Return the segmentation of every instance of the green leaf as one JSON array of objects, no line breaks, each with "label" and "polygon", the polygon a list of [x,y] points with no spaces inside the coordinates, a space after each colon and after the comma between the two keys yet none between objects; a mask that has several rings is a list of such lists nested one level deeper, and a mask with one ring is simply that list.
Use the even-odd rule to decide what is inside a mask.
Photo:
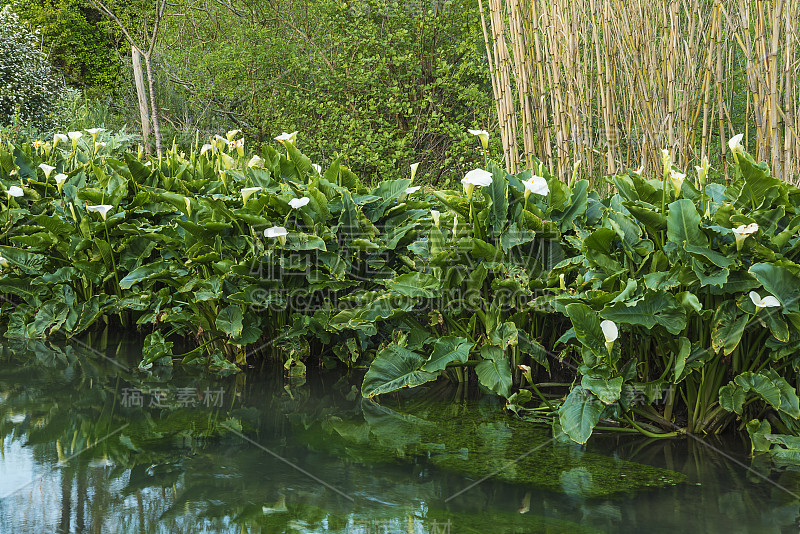
[{"label": "green leaf", "polygon": [[518,331],[516,325],[512,322],[504,322],[492,331],[490,335],[490,339],[493,344],[504,350],[511,345],[516,346],[518,342]]},{"label": "green leaf", "polygon": [[448,336],[437,339],[432,352],[428,359],[421,368],[424,371],[432,373],[445,369],[448,363],[455,362],[463,363],[468,360],[470,351],[474,345],[465,338]]},{"label": "green leaf", "polygon": [[388,346],[380,352],[372,363],[363,380],[361,390],[362,395],[368,398],[398,390],[407,387],[412,388],[436,379],[438,375],[419,369],[425,364],[425,360],[422,356],[403,347],[393,344]]},{"label": "green leaf", "polygon": [[597,378],[584,375],[581,381],[581,386],[586,390],[590,391],[596,395],[599,400],[605,404],[611,404],[619,400],[622,388],[623,378],[619,376],[611,379]]},{"label": "green leaf", "polygon": [[56,301],[48,301],[40,308],[31,324],[27,328],[27,337],[34,338],[40,338],[47,337],[51,334],[59,329],[65,323],[69,309],[65,303]]},{"label": "green leaf", "polygon": [[780,411],[785,413],[796,419],[800,419],[800,400],[794,387],[791,385],[773,369],[769,369],[764,371],[772,381],[779,389],[781,393]]},{"label": "green leaf", "polygon": [[9,262],[10,267],[19,269],[29,275],[42,275],[41,270],[45,262],[45,257],[39,254],[34,254],[18,248],[6,246],[0,246],[0,256]]},{"label": "green leaf", "polygon": [[437,291],[440,286],[439,282],[433,275],[416,272],[401,275],[387,282],[388,289],[395,291],[403,295],[411,297],[417,297],[432,298],[437,296]]},{"label": "green leaf", "polygon": [[771,442],[764,436],[771,434],[771,427],[768,421],[761,421],[754,419],[747,423],[746,428],[751,440],[752,451],[759,452],[768,452],[771,446]]},{"label": "green leaf", "polygon": [[734,378],[734,383],[742,388],[745,393],[752,390],[777,410],[781,405],[781,389],[769,378],[760,374],[749,372],[745,372]]},{"label": "green leaf", "polygon": [[554,219],[559,225],[560,231],[565,232],[572,228],[575,219],[583,216],[586,212],[588,197],[589,182],[586,180],[579,180],[574,184],[572,192],[571,200],[566,209],[559,215],[554,215]]},{"label": "green leaf", "polygon": [[507,193],[508,187],[508,181],[503,170],[493,162],[489,164],[488,170],[492,173],[492,182],[489,187],[485,188],[486,192],[493,202],[490,207],[488,223],[493,227],[496,234],[500,233],[507,222],[509,205]]},{"label": "green leaf", "polygon": [[158,260],[138,267],[131,272],[122,279],[119,284],[121,289],[130,289],[134,284],[156,278],[161,278],[166,277],[170,274],[169,264],[163,260]]},{"label": "green leaf", "polygon": [[243,326],[243,315],[239,305],[230,305],[219,312],[216,319],[216,327],[221,331],[233,338],[237,338],[241,335]]},{"label": "green leaf", "polygon": [[566,306],[565,310],[572,323],[577,339],[593,353],[599,358],[603,358],[608,354],[605,344],[605,339],[600,326],[600,321],[597,314],[590,308],[586,305],[581,303],[573,303]]},{"label": "green leaf", "polygon": [[640,325],[646,328],[652,328],[658,324],[662,326],[673,335],[680,333],[686,328],[686,312],[671,294],[662,292],[648,293],[641,299],[631,304],[617,302],[603,309],[600,313],[601,317],[619,324],[631,324]]},{"label": "green leaf", "polygon": [[716,353],[722,350],[725,355],[731,354],[738,345],[744,332],[744,329],[749,319],[749,315],[741,313],[732,301],[727,301],[716,310],[712,325],[712,345]]},{"label": "green leaf", "polygon": [[[512,376],[510,366],[506,358],[497,354],[497,350],[503,351],[498,348],[485,345],[481,350],[481,356],[485,358],[488,357],[491,359],[485,359],[475,367],[476,374],[481,384],[498,394],[507,398],[509,397],[512,384]],[[491,351],[485,349],[498,349]]]},{"label": "green leaf", "polygon": [[736,413],[740,415],[742,414],[743,404],[746,400],[745,391],[739,386],[733,383],[730,383],[720,388],[719,393],[719,402],[721,407],[727,411]]},{"label": "green leaf", "polygon": [[581,386],[576,386],[570,393],[565,401],[559,409],[559,421],[564,432],[574,441],[581,444],[585,444],[591,435],[594,428],[598,422],[604,406],[596,397]]},{"label": "green leaf", "polygon": [[708,242],[707,238],[700,229],[700,216],[695,205],[691,200],[686,199],[682,199],[669,204],[669,211],[667,219],[667,238],[680,246],[684,244],[694,245],[702,247],[707,246]]},{"label": "green leaf", "polygon": [[682,336],[679,340],[679,348],[675,363],[674,372],[674,380],[677,384],[682,378],[687,360],[691,352],[691,344],[688,338]]},{"label": "green leaf", "polygon": [[172,352],[173,342],[167,342],[159,331],[155,331],[145,337],[142,355],[142,360],[139,367],[145,367],[164,358],[163,364],[172,365]]}]

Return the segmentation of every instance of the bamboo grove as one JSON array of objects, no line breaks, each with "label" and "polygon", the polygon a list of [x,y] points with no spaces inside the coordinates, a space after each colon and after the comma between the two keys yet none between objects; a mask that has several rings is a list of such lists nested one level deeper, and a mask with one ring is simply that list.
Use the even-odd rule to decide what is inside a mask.
[{"label": "bamboo grove", "polygon": [[757,160],[767,161],[776,176],[795,181],[800,163],[800,139],[798,135],[799,90],[796,80],[800,66],[796,28],[800,19],[800,0],[737,0],[726,2],[703,0],[636,0],[630,3],[612,0],[529,0],[479,0],[507,171],[516,172],[529,166],[535,154],[563,180],[569,177],[577,160],[587,175],[613,174],[625,168],[660,169],[662,148],[668,147],[678,167],[688,168],[707,158],[727,180],[729,174],[730,157],[724,142],[741,131]]}]

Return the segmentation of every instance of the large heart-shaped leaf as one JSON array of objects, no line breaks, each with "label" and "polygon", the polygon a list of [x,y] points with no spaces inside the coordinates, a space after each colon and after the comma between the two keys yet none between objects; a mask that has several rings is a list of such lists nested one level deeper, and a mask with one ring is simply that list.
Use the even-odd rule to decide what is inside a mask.
[{"label": "large heart-shaped leaf", "polygon": [[361,392],[364,397],[373,397],[377,395],[391,392],[406,387],[415,387],[435,379],[439,375],[421,370],[421,368],[425,363],[425,358],[418,354],[398,345],[393,344],[388,346],[380,352],[372,363],[363,380]]},{"label": "large heart-shaped leaf", "polygon": [[434,345],[433,351],[421,369],[424,371],[433,373],[444,369],[448,363],[455,362],[465,363],[469,357],[469,353],[474,345],[465,338],[448,336],[437,339]]},{"label": "large heart-shaped leaf", "polygon": [[574,441],[581,444],[585,444],[598,422],[603,409],[602,402],[581,386],[576,386],[570,393],[565,401],[559,409],[559,421],[564,432]]}]

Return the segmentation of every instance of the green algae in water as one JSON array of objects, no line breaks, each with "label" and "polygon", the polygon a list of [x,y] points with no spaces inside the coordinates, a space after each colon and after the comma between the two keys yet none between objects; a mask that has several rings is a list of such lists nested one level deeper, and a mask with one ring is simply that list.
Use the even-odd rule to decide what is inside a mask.
[{"label": "green algae in water", "polygon": [[[425,403],[423,409],[413,413],[402,413],[368,400],[363,400],[360,407],[363,420],[335,418],[326,421],[324,429],[306,428],[305,437],[311,440],[315,449],[345,456],[354,461],[366,463],[401,462],[422,456],[437,467],[477,480],[487,477],[512,484],[541,488],[588,498],[594,498],[683,483],[687,477],[681,473],[584,451],[578,446],[556,442],[548,429],[508,417],[496,408],[482,409],[475,403],[467,405],[448,405],[440,403]],[[315,436],[322,429],[325,436]]]}]

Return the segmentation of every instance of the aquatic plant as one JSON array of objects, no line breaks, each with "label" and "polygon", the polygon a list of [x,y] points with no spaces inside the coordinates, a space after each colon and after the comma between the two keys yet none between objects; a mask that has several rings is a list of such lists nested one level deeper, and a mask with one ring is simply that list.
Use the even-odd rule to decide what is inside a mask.
[{"label": "aquatic plant", "polygon": [[[227,373],[267,356],[281,357],[288,375],[304,375],[307,364],[368,367],[360,392],[369,398],[444,378],[477,385],[506,398],[510,410],[527,419],[552,424],[556,433],[583,444],[598,425],[606,429],[616,426],[663,438],[689,431],[715,433],[754,420],[769,424],[788,436],[800,434],[800,405],[795,388],[800,344],[800,267],[797,263],[800,190],[776,178],[741,149],[730,185],[703,184],[707,166],[698,167],[696,180],[682,178],[667,156],[662,173],[650,180],[633,171],[607,178],[616,192],[603,198],[584,180],[562,183],[537,160],[533,168],[512,176],[493,162],[464,176],[464,190],[421,191],[408,179],[386,181],[369,190],[337,159],[322,171],[295,147],[293,134],[283,134],[281,152],[267,144],[255,158],[228,146],[238,132],[196,143],[189,156],[171,148],[164,158],[144,160],[132,152],[98,152],[72,131],[73,143],[42,150],[29,143],[0,143],[0,182],[8,200],[0,210],[2,270],[0,316],[8,337],[76,336],[100,324],[117,324],[147,332],[142,370],[179,361]],[[188,353],[173,355],[173,338],[195,341]]]}]

